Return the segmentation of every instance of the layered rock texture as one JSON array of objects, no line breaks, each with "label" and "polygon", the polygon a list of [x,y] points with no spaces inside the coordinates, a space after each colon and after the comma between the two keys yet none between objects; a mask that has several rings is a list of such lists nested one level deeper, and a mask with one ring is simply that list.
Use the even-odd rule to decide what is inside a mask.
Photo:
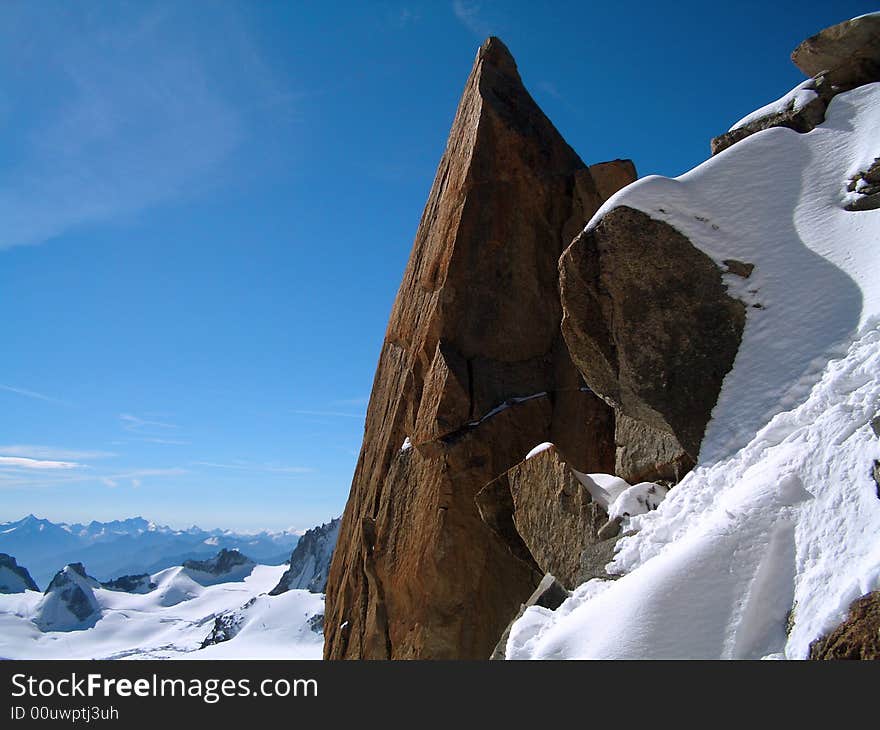
[{"label": "layered rock texture", "polygon": [[499,40],[492,38],[480,48],[454,120],[387,329],[366,420],[365,436],[328,581],[325,655],[329,658],[487,658],[522,601],[534,590],[542,574],[528,554],[514,555],[505,539],[481,520],[474,497],[482,488],[521,461],[534,444],[552,440],[573,467],[583,471],[611,471],[615,460],[614,411],[589,391],[569,355],[559,329],[563,311],[558,294],[557,258],[606,198],[635,176],[631,162],[619,161],[595,169],[598,187],[590,170],[560,136],[523,87],[513,58]]}]

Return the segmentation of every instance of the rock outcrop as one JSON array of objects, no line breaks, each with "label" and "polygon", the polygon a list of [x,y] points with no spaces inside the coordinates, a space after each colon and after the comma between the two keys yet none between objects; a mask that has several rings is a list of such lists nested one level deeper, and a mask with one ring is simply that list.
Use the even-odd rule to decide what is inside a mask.
[{"label": "rock outcrop", "polygon": [[521,460],[535,443],[555,442],[575,467],[584,471],[611,471],[615,455],[613,410],[588,390],[568,354],[559,327],[562,311],[558,295],[557,258],[612,190],[635,177],[631,163],[616,162],[603,171],[601,193],[590,172],[526,92],[509,51],[494,37],[481,46],[461,100],[390,318],[368,409],[364,439],[329,576],[325,628],[327,658],[486,658],[506,625],[541,577],[535,566],[511,553],[503,539],[480,519],[474,495]]},{"label": "rock outcrop", "polygon": [[[869,83],[880,81],[880,14],[876,13],[852,19],[827,28],[802,42],[791,54],[792,61],[806,75],[811,78],[782,100],[780,104],[770,105],[765,114],[752,118],[711,141],[712,155],[716,154],[756,132],[773,127],[785,127],[801,133],[809,132],[824,121],[828,104],[835,95]],[[869,208],[852,208],[856,210]]]},{"label": "rock outcrop", "polygon": [[696,462],[704,432],[722,385],[738,350],[745,319],[744,304],[728,295],[718,266],[672,226],[626,206],[616,207],[575,239],[560,259],[560,283],[563,311],[562,330],[570,353],[589,387],[629,420],[619,419],[617,467],[611,471],[628,481],[656,481],[672,471],[677,479]]},{"label": "rock outcrop", "polygon": [[616,539],[600,539],[599,533],[608,521],[607,511],[593,499],[578,475],[555,446],[551,446],[518,464],[492,482],[477,494],[477,503],[484,520],[508,546],[514,555],[536,569],[539,574],[551,573],[562,586],[569,590],[594,577],[608,578],[603,567],[611,560]]},{"label": "rock outcrop", "polygon": [[0,593],[21,593],[27,590],[38,591],[38,588],[27,569],[17,563],[15,558],[5,553],[0,553]]},{"label": "rock outcrop", "polygon": [[84,629],[93,625],[100,616],[100,608],[93,590],[99,587],[99,583],[86,573],[84,566],[80,563],[73,563],[66,566],[53,577],[35,611],[34,622],[42,631],[64,631]]},{"label": "rock outcrop", "polygon": [[138,594],[146,594],[158,587],[153,583],[149,574],[137,574],[135,575],[124,575],[108,581],[101,582],[102,587],[109,590]]},{"label": "rock outcrop", "polygon": [[813,77],[824,72],[829,81],[842,91],[880,80],[880,14],[875,13],[855,18],[824,29],[800,43],[791,55],[792,62],[808,76]]},{"label": "rock outcrop", "polygon": [[809,658],[816,660],[841,659],[874,660],[880,659],[880,591],[875,591],[858,599],[851,605],[847,619],[829,634],[811,643]]},{"label": "rock outcrop", "polygon": [[241,581],[250,574],[255,566],[255,562],[235,549],[230,550],[224,548],[219,551],[215,557],[205,560],[187,560],[183,562],[182,572],[197,583],[203,586],[208,586],[223,582]]},{"label": "rock outcrop", "polygon": [[276,586],[270,591],[268,595],[278,595],[292,589],[304,589],[314,593],[325,593],[330,564],[337,540],[341,519],[337,518],[326,523],[306,531],[291,554],[288,570],[284,573]]}]

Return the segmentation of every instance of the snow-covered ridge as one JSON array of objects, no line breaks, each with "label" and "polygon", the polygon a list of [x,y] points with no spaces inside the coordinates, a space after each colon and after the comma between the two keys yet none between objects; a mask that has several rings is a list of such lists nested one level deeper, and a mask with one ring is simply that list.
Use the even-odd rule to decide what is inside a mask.
[{"label": "snow-covered ridge", "polygon": [[584,583],[556,612],[533,606],[513,625],[507,647],[508,658],[805,658],[811,642],[841,621],[852,599],[880,587],[880,500],[870,467],[880,456],[880,443],[870,424],[880,411],[880,210],[846,211],[846,181],[880,155],[880,84],[869,84],[833,98],[823,123],[807,135],[777,128],[756,133],[677,179],[646,177],[612,197],[587,226],[592,228],[611,209],[625,204],[670,224],[722,266],[726,258],[755,264],[751,277],[724,276],[730,292],[749,305],[741,346],[711,417],[697,468],[672,490],[656,511],[630,518],[637,533],[621,540],[611,571],[626,573],[617,581]]},{"label": "snow-covered ridge", "polygon": [[[256,565],[246,578],[203,586],[198,583],[180,566],[164,570],[149,577],[156,587],[144,593],[133,593],[103,588],[73,571],[71,578],[79,586],[86,580],[94,611],[86,620],[58,624],[57,617],[68,619],[66,605],[55,591],[50,608],[46,606],[47,596],[35,591],[0,596],[0,658],[19,659],[226,659],[320,659],[324,640],[317,627],[324,610],[324,595],[293,589],[283,595],[271,596],[266,594],[277,582],[285,566]],[[237,633],[230,640],[201,648],[218,616],[242,614]],[[54,611],[55,625],[38,627],[36,620],[48,618],[49,609]]]}]

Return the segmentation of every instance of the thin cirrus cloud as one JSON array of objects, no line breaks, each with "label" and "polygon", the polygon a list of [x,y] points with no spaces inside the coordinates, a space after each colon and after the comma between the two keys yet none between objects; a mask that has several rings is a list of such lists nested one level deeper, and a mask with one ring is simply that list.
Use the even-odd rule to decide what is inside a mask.
[{"label": "thin cirrus cloud", "polygon": [[[218,8],[211,21],[228,29],[229,58],[215,53],[200,35],[200,23],[187,22],[194,9],[172,5],[157,8],[136,4],[119,5],[97,13],[89,6],[74,3],[54,6],[51,13],[36,5],[21,3],[0,6],[0,85],[5,90],[0,103],[0,121],[16,120],[3,135],[18,155],[4,162],[0,186],[0,249],[41,243],[84,225],[126,220],[155,205],[195,194],[217,184],[218,170],[247,137],[246,106],[255,104],[252,98],[239,98],[244,93],[260,95],[262,104],[283,95],[272,87],[273,80],[261,68],[258,56],[232,6]],[[245,76],[246,84],[228,77],[237,72]]]},{"label": "thin cirrus cloud", "polygon": [[197,461],[193,465],[210,468],[261,472],[291,474],[300,474],[313,473],[316,471],[314,468],[301,466],[291,466],[264,464],[254,464],[245,462],[241,463],[223,463],[204,461]]},{"label": "thin cirrus cloud", "polygon": [[31,470],[63,470],[83,468],[85,465],[79,463],[73,462],[50,460],[44,460],[15,456],[0,456],[0,468],[7,468]]},{"label": "thin cirrus cloud", "polygon": [[138,431],[156,429],[178,429],[177,425],[162,421],[154,420],[143,418],[127,413],[123,413],[118,416],[124,428],[129,431]]},{"label": "thin cirrus cloud", "polygon": [[[0,391],[12,393],[24,397],[62,405],[70,405],[66,401],[31,390],[0,384]],[[0,243],[0,248],[2,248],[2,243]]]},{"label": "thin cirrus cloud", "polygon": [[93,450],[83,450],[69,449],[38,445],[0,445],[0,454],[8,456],[23,457],[32,459],[65,460],[77,461],[110,458],[117,456],[112,452]]},{"label": "thin cirrus cloud", "polygon": [[490,34],[490,27],[485,21],[482,16],[482,4],[471,0],[454,0],[452,4],[453,13],[460,23],[472,33],[480,38],[484,38]]}]

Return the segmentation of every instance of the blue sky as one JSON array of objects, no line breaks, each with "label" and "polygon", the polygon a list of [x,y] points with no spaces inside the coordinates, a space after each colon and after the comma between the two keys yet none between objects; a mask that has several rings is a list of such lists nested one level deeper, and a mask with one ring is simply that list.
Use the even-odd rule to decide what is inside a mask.
[{"label": "blue sky", "polygon": [[56,520],[114,519],[137,514],[169,524],[244,529],[307,528],[342,512],[360,445],[365,407],[387,318],[465,78],[481,39],[495,33],[511,47],[528,88],[573,147],[588,164],[621,156],[634,159],[640,174],[677,175],[706,158],[711,137],[803,80],[786,56],[799,41],[825,26],[876,9],[863,2],[685,3],[454,2],[298,3],[290,2],[119,3],[5,2],[0,7],[0,303],[3,325],[0,371],[0,521],[34,513]]}]

